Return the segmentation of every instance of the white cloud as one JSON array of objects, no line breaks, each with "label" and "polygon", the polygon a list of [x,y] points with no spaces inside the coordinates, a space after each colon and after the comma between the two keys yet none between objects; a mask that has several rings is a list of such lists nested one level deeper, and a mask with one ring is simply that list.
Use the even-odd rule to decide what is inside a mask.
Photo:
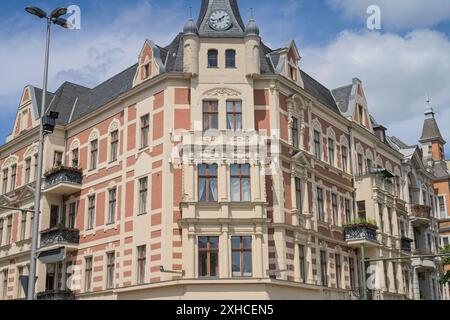
[{"label": "white cloud", "polygon": [[431,96],[433,105],[438,117],[442,133],[446,139],[450,142],[450,128],[446,122],[450,117],[450,59],[450,41],[444,34],[435,31],[424,30],[412,32],[403,37],[393,34],[382,34],[374,32],[368,32],[358,33],[347,31],[342,32],[335,41],[322,48],[303,48],[303,54],[302,67],[330,88],[334,88],[351,83],[352,78],[357,77],[362,80],[369,105],[370,110],[377,120],[387,126],[391,135],[396,135],[410,143],[416,143],[420,135],[423,122],[423,113],[426,103],[427,94]]},{"label": "white cloud", "polygon": [[342,12],[346,18],[357,19],[364,22],[368,17],[366,10],[371,5],[378,5],[381,9],[383,29],[391,30],[410,30],[420,28],[426,28],[435,26],[442,22],[450,20],[450,1],[446,0],[434,0],[430,1],[422,0],[327,0],[328,4],[333,8]]}]

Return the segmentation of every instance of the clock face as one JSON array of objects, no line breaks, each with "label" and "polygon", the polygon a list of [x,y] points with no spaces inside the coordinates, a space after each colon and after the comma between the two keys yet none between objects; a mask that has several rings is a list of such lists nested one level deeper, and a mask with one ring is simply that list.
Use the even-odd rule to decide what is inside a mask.
[{"label": "clock face", "polygon": [[212,13],[209,19],[209,23],[212,28],[216,30],[220,31],[228,29],[231,25],[231,18],[229,14],[226,11],[222,10],[217,10]]}]

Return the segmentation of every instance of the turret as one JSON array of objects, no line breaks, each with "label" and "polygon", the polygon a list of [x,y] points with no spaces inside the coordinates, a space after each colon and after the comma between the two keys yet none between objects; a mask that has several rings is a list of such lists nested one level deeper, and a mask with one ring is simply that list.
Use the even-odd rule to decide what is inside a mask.
[{"label": "turret", "polygon": [[192,18],[192,13],[190,13],[190,17],[186,23],[183,30],[183,35],[184,57],[183,61],[184,67],[184,72],[193,76],[198,75],[199,71],[199,47],[200,43],[199,38],[198,29],[196,24]]},{"label": "turret", "polygon": [[433,162],[445,160],[444,149],[445,143],[446,143],[442,136],[439,128],[435,118],[435,113],[428,99],[427,104],[425,111],[425,119],[423,128],[422,135],[419,141],[422,145],[424,157],[425,162],[432,166]]},{"label": "turret", "polygon": [[246,27],[245,32],[246,59],[246,72],[247,76],[252,76],[260,73],[260,48],[261,40],[259,34],[259,27],[254,19],[252,13],[252,16]]}]

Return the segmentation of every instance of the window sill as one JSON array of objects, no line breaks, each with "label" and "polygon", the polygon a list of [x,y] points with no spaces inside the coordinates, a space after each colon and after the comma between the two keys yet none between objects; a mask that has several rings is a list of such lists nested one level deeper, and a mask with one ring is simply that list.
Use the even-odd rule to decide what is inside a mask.
[{"label": "window sill", "polygon": [[141,213],[137,214],[137,217],[149,215],[148,214],[147,212],[143,212],[145,213]]}]

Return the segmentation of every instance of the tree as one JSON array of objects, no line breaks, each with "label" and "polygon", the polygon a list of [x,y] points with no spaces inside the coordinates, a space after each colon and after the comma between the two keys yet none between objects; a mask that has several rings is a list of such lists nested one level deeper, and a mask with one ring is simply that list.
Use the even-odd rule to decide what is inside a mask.
[{"label": "tree", "polygon": [[[440,283],[443,284],[450,282],[450,270],[447,270],[447,271],[443,273],[440,279]],[[450,245],[447,245],[439,251],[442,254],[450,254]],[[442,262],[444,266],[449,266],[450,264],[450,256],[447,256],[442,258]]]}]

